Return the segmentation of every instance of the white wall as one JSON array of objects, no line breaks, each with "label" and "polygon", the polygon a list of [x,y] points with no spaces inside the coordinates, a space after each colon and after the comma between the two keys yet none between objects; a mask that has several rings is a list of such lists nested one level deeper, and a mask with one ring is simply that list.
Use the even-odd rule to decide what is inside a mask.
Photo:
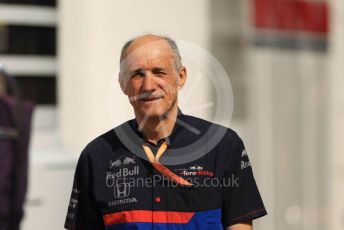
[{"label": "white wall", "polygon": [[343,178],[344,172],[344,159],[343,155],[344,149],[343,137],[344,123],[344,97],[343,93],[344,81],[343,67],[344,61],[344,4],[342,0],[330,0],[332,15],[331,19],[332,23],[330,40],[331,44],[331,50],[329,70],[328,81],[329,79],[328,87],[329,91],[328,104],[328,137],[329,151],[323,154],[328,154],[329,159],[328,164],[329,173],[327,178],[328,196],[328,203],[326,219],[330,229],[337,230],[344,229],[344,224],[343,220],[344,214],[344,201],[343,197],[344,191],[344,182]]},{"label": "white wall", "polygon": [[250,57],[250,69],[252,81],[248,81],[250,103],[249,107],[250,125],[252,132],[252,146],[256,153],[260,171],[257,177],[269,214],[260,221],[262,229],[311,230],[320,229],[339,230],[343,229],[344,203],[342,196],[344,189],[343,179],[344,171],[343,143],[344,115],[344,97],[343,93],[344,81],[343,75],[344,43],[344,5],[342,0],[333,0],[328,2],[330,7],[330,17],[329,48],[327,52],[320,53],[307,51],[287,51],[265,48],[252,49]]}]

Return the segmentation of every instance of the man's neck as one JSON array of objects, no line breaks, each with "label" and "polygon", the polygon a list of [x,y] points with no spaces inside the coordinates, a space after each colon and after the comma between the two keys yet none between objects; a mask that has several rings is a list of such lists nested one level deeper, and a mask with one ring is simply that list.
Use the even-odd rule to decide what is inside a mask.
[{"label": "man's neck", "polygon": [[151,117],[145,118],[136,114],[136,123],[137,121],[139,131],[142,133],[146,140],[156,144],[161,139],[167,137],[171,134],[177,118],[178,111],[178,107],[176,105],[173,109],[163,116],[158,117],[158,116]]}]

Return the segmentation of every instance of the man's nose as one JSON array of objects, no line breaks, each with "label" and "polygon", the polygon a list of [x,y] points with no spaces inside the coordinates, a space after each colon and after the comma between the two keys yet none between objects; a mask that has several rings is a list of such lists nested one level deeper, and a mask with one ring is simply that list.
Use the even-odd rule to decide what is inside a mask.
[{"label": "man's nose", "polygon": [[142,86],[142,90],[146,92],[154,91],[156,89],[157,85],[155,81],[154,76],[150,71],[147,71],[144,77],[143,78]]}]

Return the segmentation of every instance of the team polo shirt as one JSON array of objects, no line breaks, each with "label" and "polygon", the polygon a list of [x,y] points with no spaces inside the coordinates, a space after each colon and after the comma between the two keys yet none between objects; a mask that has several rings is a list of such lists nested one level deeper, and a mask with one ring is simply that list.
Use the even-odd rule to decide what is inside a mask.
[{"label": "team polo shirt", "polygon": [[[81,154],[76,168],[73,187],[65,224],[66,229],[102,230],[133,229],[156,229],[160,230],[175,229],[223,229],[228,226],[257,218],[267,214],[253,176],[251,165],[243,143],[239,136],[232,130],[196,117],[179,114],[171,134],[166,138],[158,141],[157,145],[146,141],[140,133],[135,119],[128,121],[96,138],[85,147]],[[192,183],[188,186],[175,183],[154,168],[142,150],[142,144],[148,145],[153,153],[157,152],[162,143],[167,141],[168,147],[159,161],[176,175]],[[198,153],[197,157],[185,157],[195,153],[194,148],[202,149],[202,154]],[[219,140],[214,143],[213,138],[220,132]],[[212,128],[217,132],[209,132]],[[118,132],[119,127],[122,131]]]}]

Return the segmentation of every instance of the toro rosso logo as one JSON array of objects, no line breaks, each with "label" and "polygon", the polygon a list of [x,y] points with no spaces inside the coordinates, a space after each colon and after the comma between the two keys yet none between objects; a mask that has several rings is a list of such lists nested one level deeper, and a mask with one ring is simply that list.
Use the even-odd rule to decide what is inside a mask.
[{"label": "toro rosso logo", "polygon": [[207,176],[212,177],[214,176],[214,172],[206,170],[204,170],[204,167],[199,165],[192,165],[187,168],[178,169],[175,171],[179,171],[179,174],[183,176]]}]

